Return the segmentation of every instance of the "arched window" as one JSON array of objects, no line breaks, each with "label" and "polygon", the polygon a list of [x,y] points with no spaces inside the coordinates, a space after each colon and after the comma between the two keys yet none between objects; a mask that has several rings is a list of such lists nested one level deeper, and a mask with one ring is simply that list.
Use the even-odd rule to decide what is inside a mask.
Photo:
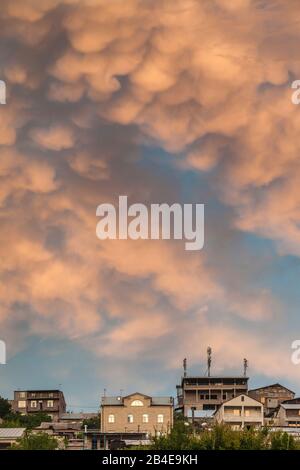
[{"label": "arched window", "polygon": [[163,414],[158,414],[157,418],[157,422],[159,423],[163,423],[164,422],[164,418]]},{"label": "arched window", "polygon": [[133,415],[131,414],[129,414],[127,419],[128,421],[128,423],[133,423]]},{"label": "arched window", "polygon": [[149,421],[149,415],[147,414],[143,414],[143,415],[142,419],[143,423],[148,423]]},{"label": "arched window", "polygon": [[133,400],[131,404],[131,406],[143,406],[143,402],[140,400]]},{"label": "arched window", "polygon": [[110,423],[114,423],[115,422],[115,418],[114,414],[110,414],[108,417],[108,422]]}]

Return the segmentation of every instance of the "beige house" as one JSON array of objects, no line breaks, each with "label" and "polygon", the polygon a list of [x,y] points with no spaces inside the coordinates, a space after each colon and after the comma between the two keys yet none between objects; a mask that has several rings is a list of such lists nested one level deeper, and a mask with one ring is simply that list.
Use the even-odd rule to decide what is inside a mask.
[{"label": "beige house", "polygon": [[300,404],[290,403],[281,403],[281,404],[276,415],[276,423],[277,425],[285,427],[285,426],[292,427],[300,427]]},{"label": "beige house", "polygon": [[172,397],[151,397],[137,392],[124,397],[102,397],[101,404],[101,432],[106,433],[145,433],[149,435],[156,435],[169,432],[173,424],[173,401]]},{"label": "beige house", "polygon": [[218,423],[222,423],[230,425],[234,429],[241,429],[249,427],[255,427],[255,428],[263,426],[264,421],[263,406],[260,402],[244,394],[242,394],[225,402],[224,402],[214,414],[215,420]]}]

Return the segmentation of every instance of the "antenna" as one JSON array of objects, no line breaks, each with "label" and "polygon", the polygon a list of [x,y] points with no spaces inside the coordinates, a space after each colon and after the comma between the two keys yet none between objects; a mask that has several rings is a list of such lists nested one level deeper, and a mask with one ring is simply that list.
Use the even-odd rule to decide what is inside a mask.
[{"label": "antenna", "polygon": [[248,376],[247,375],[248,363],[248,361],[245,357],[243,361],[244,369],[244,377]]},{"label": "antenna", "polygon": [[211,347],[208,347],[207,350],[207,365],[208,377],[210,377],[211,368],[212,356],[212,351]]},{"label": "antenna", "polygon": [[185,357],[183,361],[184,376],[185,378],[187,375],[187,360]]},{"label": "antenna", "polygon": [[105,399],[106,395],[106,388],[104,388],[104,395],[103,395]]}]

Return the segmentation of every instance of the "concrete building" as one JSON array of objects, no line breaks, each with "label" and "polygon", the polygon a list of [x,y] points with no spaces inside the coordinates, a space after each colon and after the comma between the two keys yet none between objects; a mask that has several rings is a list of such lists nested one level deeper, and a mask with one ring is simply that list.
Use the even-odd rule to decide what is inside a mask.
[{"label": "concrete building", "polygon": [[191,410],[215,410],[224,402],[241,394],[247,394],[248,388],[248,377],[240,376],[231,376],[227,377],[221,376],[208,377],[198,376],[183,376],[180,385],[177,386],[177,405],[176,409],[182,411],[184,416],[189,417]]},{"label": "concrete building", "polygon": [[293,399],[295,395],[295,393],[287,388],[278,383],[266,386],[255,389],[249,390],[249,396],[259,401],[263,404],[264,408],[264,413],[266,417],[272,417],[275,411],[282,402]]},{"label": "concrete building", "polygon": [[14,398],[12,405],[13,410],[22,414],[32,414],[42,412],[47,414],[55,421],[59,420],[59,418],[62,414],[66,412],[66,405],[63,392],[59,390],[19,390],[14,392]]},{"label": "concrete building", "polygon": [[101,433],[141,433],[151,435],[156,435],[159,433],[168,433],[173,425],[173,401],[172,397],[152,397],[137,392],[124,397],[102,397],[101,404]]},{"label": "concrete building", "polygon": [[218,423],[222,423],[230,425],[232,428],[237,430],[249,427],[260,428],[264,423],[263,405],[258,401],[244,394],[242,394],[223,403],[214,414],[215,420]]},{"label": "concrete building", "polygon": [[299,403],[297,404],[281,403],[277,412],[276,413],[276,421],[279,426],[284,427],[295,427],[300,428],[300,405]]}]

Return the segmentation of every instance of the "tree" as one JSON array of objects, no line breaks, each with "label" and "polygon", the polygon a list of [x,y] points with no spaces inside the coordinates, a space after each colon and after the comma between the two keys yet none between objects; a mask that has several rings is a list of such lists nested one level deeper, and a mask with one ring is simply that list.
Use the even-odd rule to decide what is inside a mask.
[{"label": "tree", "polygon": [[46,433],[40,433],[36,434],[28,433],[23,437],[17,440],[17,443],[12,445],[11,449],[18,450],[54,450],[58,449],[59,444],[57,439],[51,436]]},{"label": "tree", "polygon": [[11,406],[8,400],[1,397],[0,398],[0,418],[3,419],[11,412]]},{"label": "tree", "polygon": [[13,427],[24,427],[29,430],[38,427],[43,422],[51,422],[51,417],[45,413],[41,412],[35,413],[31,415],[22,415],[19,413],[13,413],[8,414],[0,425],[0,427],[6,428]]},{"label": "tree", "polygon": [[96,415],[98,416],[92,418],[86,419],[83,422],[82,429],[84,429],[85,424],[87,427],[87,429],[100,429],[100,415]]},{"label": "tree", "polygon": [[281,432],[269,432],[267,428],[257,429],[252,428],[240,430],[233,430],[230,426],[216,424],[211,429],[201,430],[196,433],[192,426],[188,425],[180,420],[176,420],[170,435],[162,436],[154,439],[150,448],[158,450],[270,450],[292,450],[299,449],[300,445],[289,434]]}]

